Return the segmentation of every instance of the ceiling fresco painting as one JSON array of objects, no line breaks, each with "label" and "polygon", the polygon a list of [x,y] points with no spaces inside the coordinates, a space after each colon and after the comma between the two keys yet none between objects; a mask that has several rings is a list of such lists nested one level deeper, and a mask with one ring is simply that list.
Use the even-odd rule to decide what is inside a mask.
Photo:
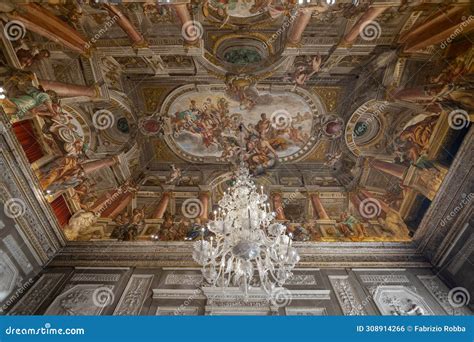
[{"label": "ceiling fresco painting", "polygon": [[85,1],[2,2],[0,9],[0,98],[2,134],[13,136],[36,178],[32,186],[62,224],[63,235],[70,241],[187,241],[213,237],[206,224],[220,213],[217,204],[235,184],[238,165],[248,168],[260,192],[267,195],[276,220],[284,224],[294,240],[314,243],[389,242],[411,242],[432,203],[441,195],[440,188],[453,172],[456,158],[472,125],[474,106],[472,94],[474,21],[468,1],[266,1],[125,1],[121,3]]},{"label": "ceiling fresco painting", "polygon": [[320,101],[313,101],[307,92],[300,91],[303,95],[276,87],[269,89],[256,89],[258,100],[252,108],[242,108],[240,103],[225,93],[222,86],[208,86],[196,91],[194,87],[179,89],[169,97],[173,103],[165,102],[163,107],[169,118],[172,132],[171,144],[177,146],[182,152],[183,156],[189,155],[207,161],[229,161],[238,156],[242,147],[246,152],[244,159],[248,161],[252,170],[267,168],[274,165],[278,161],[289,161],[310,151],[315,143],[320,139],[318,132],[319,127],[331,120],[328,116],[323,118],[323,108]]}]

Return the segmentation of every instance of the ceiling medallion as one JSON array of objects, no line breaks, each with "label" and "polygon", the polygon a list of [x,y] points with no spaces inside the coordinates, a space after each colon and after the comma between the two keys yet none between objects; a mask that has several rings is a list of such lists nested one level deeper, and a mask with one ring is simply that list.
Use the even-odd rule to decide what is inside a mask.
[{"label": "ceiling medallion", "polygon": [[270,211],[270,206],[267,202],[267,195],[263,194],[263,188],[258,192],[247,168],[241,163],[234,185],[225,192],[218,204],[220,209],[214,213],[214,220],[209,222],[208,229],[216,236],[204,241],[204,228],[201,240],[194,243],[193,259],[202,266],[202,272],[206,281],[214,287],[221,287],[224,292],[231,287],[239,287],[246,299],[252,287],[261,288],[270,300],[274,302],[276,294],[280,292],[286,281],[292,277],[292,270],[300,259],[297,250],[292,245],[292,233],[286,234],[287,227],[279,223],[273,223],[276,214]]}]

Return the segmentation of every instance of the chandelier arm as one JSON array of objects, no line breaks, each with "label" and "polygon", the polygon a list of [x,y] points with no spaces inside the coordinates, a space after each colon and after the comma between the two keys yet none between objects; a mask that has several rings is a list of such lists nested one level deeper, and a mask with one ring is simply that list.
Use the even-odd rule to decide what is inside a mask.
[{"label": "chandelier arm", "polygon": [[[219,268],[219,272],[217,273],[215,278],[215,282],[219,282],[218,281],[222,273],[222,277],[225,278],[225,269],[227,265],[225,265],[225,256],[226,256],[228,252],[222,252],[221,260]],[[224,260],[224,264],[222,267],[222,260]]]}]

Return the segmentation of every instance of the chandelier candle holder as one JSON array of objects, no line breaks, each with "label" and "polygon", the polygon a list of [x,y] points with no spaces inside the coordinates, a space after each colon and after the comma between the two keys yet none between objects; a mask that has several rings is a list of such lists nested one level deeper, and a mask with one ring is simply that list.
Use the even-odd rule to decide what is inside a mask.
[{"label": "chandelier candle holder", "polygon": [[267,294],[268,298],[273,298],[276,290],[281,288],[288,279],[292,277],[292,270],[300,259],[297,251],[292,245],[292,238],[291,233],[286,235],[286,227],[280,223],[274,222],[276,214],[271,211],[262,187],[259,192],[251,179],[248,168],[241,164],[238,170],[236,180],[233,186],[226,191],[218,204],[220,209],[214,212],[214,219],[208,223],[208,230],[216,235],[205,241],[203,228],[201,240],[194,242],[193,257],[196,262],[201,265],[204,279],[214,287],[220,287],[224,290],[230,287],[239,287],[246,299],[252,287],[260,288]]}]

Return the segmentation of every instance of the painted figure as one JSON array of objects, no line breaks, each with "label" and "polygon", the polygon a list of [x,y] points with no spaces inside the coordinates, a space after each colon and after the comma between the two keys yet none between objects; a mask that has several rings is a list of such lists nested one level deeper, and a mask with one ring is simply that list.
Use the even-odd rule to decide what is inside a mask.
[{"label": "painted figure", "polygon": [[70,219],[67,226],[64,229],[64,233],[67,239],[71,241],[76,240],[89,240],[93,237],[100,239],[106,237],[105,233],[102,227],[96,225],[98,219],[98,215],[92,211],[88,211],[80,210],[73,215]]},{"label": "painted figure", "polygon": [[347,237],[351,237],[355,235],[358,238],[362,238],[367,235],[366,231],[364,226],[359,220],[349,213],[345,211],[345,212],[341,213],[339,223],[337,227],[342,234]]}]

